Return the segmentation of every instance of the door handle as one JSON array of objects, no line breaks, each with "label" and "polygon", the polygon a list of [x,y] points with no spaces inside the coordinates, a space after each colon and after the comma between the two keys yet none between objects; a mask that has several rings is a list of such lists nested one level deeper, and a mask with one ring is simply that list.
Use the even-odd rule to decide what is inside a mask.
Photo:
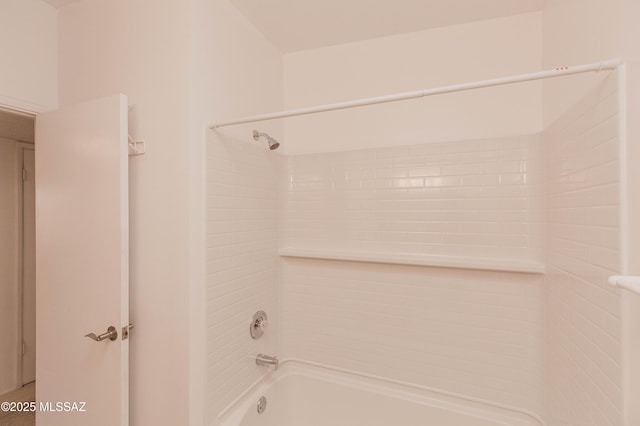
[{"label": "door handle", "polygon": [[88,337],[98,342],[107,339],[114,341],[117,339],[118,335],[116,328],[114,326],[110,326],[106,332],[102,334],[97,336],[95,333],[90,333],[84,336],[84,337]]}]

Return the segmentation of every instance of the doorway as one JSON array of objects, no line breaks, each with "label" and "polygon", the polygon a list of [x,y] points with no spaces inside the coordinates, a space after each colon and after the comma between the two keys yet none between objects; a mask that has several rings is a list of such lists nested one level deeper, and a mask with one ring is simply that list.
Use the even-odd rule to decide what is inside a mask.
[{"label": "doorway", "polygon": [[32,117],[0,111],[0,341],[0,395],[2,400],[31,400],[34,394],[36,341],[35,333],[35,184],[34,135],[34,121]]}]

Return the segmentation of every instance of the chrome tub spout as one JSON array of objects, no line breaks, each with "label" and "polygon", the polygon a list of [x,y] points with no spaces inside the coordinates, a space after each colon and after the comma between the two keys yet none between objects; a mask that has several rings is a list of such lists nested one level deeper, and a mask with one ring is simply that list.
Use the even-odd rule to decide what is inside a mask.
[{"label": "chrome tub spout", "polygon": [[268,367],[273,366],[276,371],[278,367],[278,361],[277,357],[265,355],[266,354],[258,354],[256,358],[256,364],[260,366],[263,366]]}]

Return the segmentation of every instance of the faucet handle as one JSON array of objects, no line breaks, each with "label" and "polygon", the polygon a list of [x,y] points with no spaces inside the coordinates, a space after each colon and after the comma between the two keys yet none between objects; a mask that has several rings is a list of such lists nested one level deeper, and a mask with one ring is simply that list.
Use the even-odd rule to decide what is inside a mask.
[{"label": "faucet handle", "polygon": [[250,334],[253,339],[258,339],[263,335],[268,324],[268,319],[267,314],[263,311],[259,311],[254,314],[251,324],[250,322]]}]

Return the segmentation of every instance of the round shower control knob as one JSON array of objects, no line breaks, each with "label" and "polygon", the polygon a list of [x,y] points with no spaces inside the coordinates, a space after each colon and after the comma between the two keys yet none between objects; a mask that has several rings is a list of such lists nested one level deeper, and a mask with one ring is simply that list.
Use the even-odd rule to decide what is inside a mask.
[{"label": "round shower control knob", "polygon": [[264,333],[265,329],[268,324],[268,319],[267,314],[263,311],[259,311],[254,314],[251,324],[250,322],[250,334],[253,339],[257,339],[261,337]]},{"label": "round shower control knob", "polygon": [[258,319],[256,322],[256,326],[260,328],[264,331],[266,327],[267,327],[269,322],[265,319]]}]

